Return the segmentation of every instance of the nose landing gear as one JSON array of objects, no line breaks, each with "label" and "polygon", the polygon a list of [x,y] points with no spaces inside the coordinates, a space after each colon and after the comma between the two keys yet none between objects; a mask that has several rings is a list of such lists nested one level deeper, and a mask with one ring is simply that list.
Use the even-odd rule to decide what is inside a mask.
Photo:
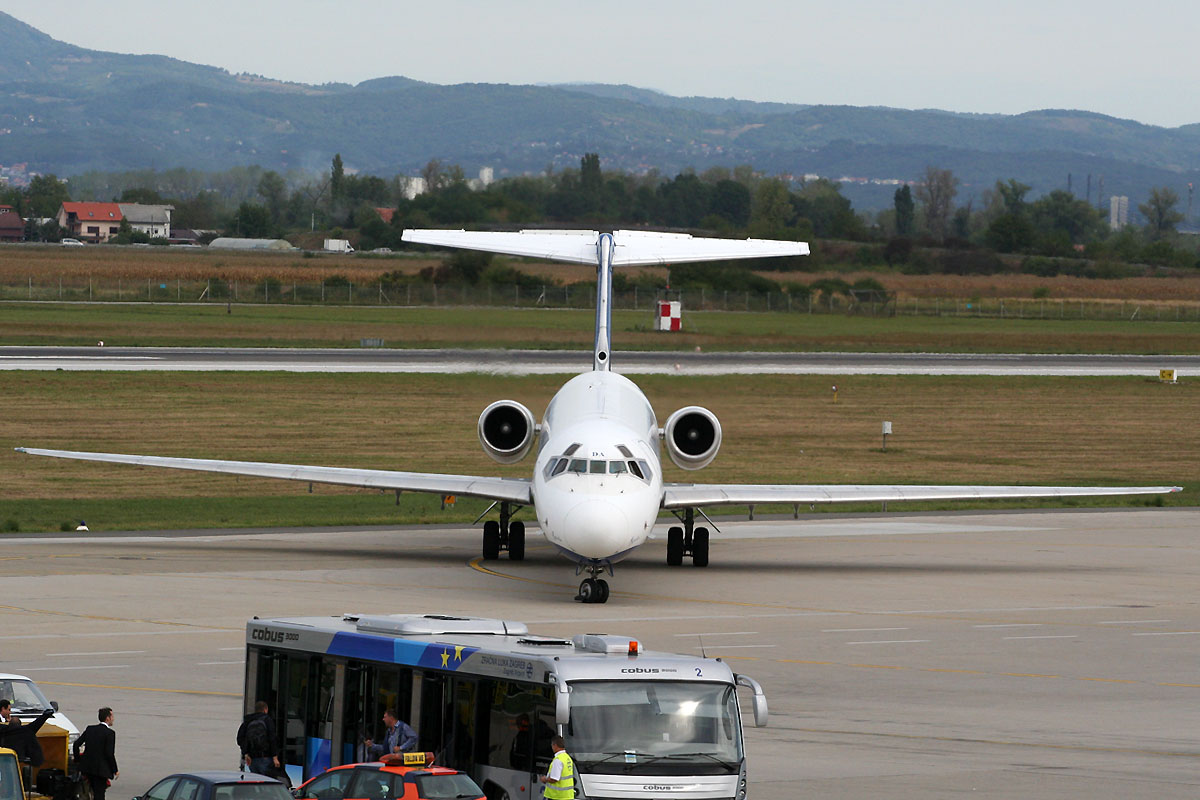
[{"label": "nose landing gear", "polygon": [[581,583],[575,600],[584,603],[605,603],[609,599],[610,589],[606,580],[596,577],[604,571],[603,565],[594,563],[582,568],[590,573],[590,577],[584,579]]}]

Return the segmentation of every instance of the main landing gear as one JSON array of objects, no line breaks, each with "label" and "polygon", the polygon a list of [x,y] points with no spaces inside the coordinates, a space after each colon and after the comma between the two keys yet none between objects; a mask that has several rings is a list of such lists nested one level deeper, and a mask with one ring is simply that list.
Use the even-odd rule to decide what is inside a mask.
[{"label": "main landing gear", "polygon": [[610,589],[606,580],[596,577],[603,571],[604,567],[598,564],[590,564],[582,569],[589,572],[590,576],[582,581],[575,600],[584,603],[605,603],[609,599]]},{"label": "main landing gear", "polygon": [[484,560],[495,560],[499,558],[501,551],[507,550],[509,559],[513,561],[525,560],[525,524],[520,521],[511,521],[511,516],[522,507],[508,502],[500,502],[500,521],[488,520],[483,527],[482,554]]},{"label": "main landing gear", "polygon": [[682,516],[676,511],[676,515],[684,526],[672,526],[668,530],[666,562],[670,566],[680,566],[685,556],[690,556],[694,567],[706,567],[709,563],[709,544],[710,536],[707,528],[694,526],[694,509],[690,507],[684,510]]}]

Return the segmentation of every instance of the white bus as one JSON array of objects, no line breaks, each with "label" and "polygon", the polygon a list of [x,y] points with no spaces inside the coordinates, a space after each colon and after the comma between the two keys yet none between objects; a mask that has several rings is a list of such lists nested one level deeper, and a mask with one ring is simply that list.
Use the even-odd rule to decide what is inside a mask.
[{"label": "white bus", "polygon": [[673,798],[741,800],[746,794],[746,764],[736,687],[751,689],[755,724],[766,725],[768,708],[760,685],[717,659],[644,651],[636,638],[585,633],[568,639],[530,634],[523,622],[431,615],[347,615],[329,618],[252,619],[247,625],[245,708],[248,714],[258,699],[268,701],[293,781],[320,773],[331,766],[364,760],[363,738],[383,741],[382,712],[390,707],[418,733],[418,749],[436,753],[438,763],[469,772],[491,800],[535,800],[542,796],[537,776],[546,772],[551,756],[549,737],[561,732],[577,768],[577,798]]}]

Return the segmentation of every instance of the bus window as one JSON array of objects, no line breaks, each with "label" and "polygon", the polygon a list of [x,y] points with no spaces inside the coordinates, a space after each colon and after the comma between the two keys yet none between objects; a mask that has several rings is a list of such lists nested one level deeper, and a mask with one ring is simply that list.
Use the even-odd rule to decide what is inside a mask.
[{"label": "bus window", "polygon": [[613,461],[609,463],[609,474],[621,474],[627,472],[627,468],[625,462],[621,461]]},{"label": "bus window", "polygon": [[590,474],[605,474],[606,466],[606,462],[602,460],[592,460],[590,463]]}]

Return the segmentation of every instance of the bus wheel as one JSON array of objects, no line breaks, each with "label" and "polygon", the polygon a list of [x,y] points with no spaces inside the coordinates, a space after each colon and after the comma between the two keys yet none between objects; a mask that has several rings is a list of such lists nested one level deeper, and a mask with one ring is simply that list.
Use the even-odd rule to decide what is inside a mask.
[{"label": "bus wheel", "polygon": [[499,523],[493,520],[490,520],[484,523],[483,534],[482,556],[484,560],[495,560],[499,558],[500,546],[500,538]]}]

